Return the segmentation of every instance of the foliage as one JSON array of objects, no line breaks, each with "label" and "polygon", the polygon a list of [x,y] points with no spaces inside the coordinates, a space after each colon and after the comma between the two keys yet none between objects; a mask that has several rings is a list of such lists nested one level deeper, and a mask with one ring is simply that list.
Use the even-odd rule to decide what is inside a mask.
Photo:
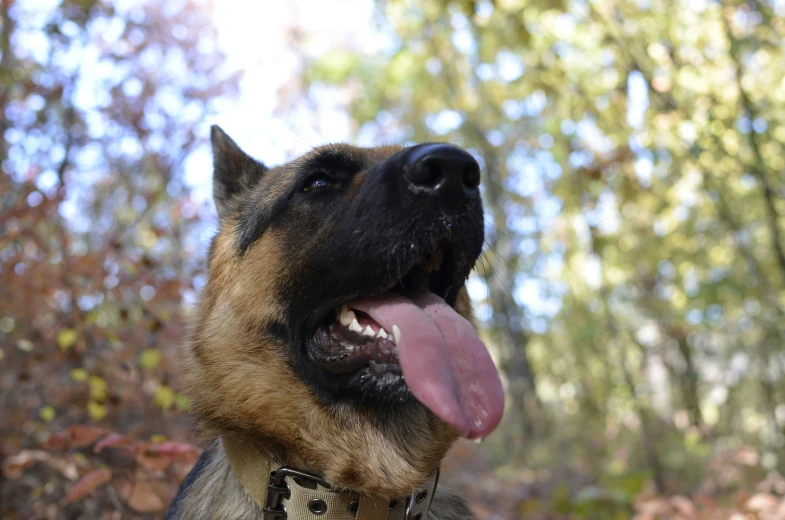
[{"label": "foliage", "polygon": [[[306,33],[291,38],[303,46],[306,107],[344,99],[361,143],[447,140],[470,149],[483,164],[488,246],[470,286],[486,339],[502,369],[509,397],[505,423],[481,445],[460,443],[444,465],[444,482],[465,496],[482,518],[734,518],[785,518],[785,428],[783,342],[785,295],[785,9],[781,1],[677,2],[673,0],[386,0],[378,2],[379,54],[342,46],[313,52]],[[192,200],[180,164],[204,140],[216,97],[234,94],[238,83],[215,46],[208,6],[198,0],[152,1],[66,0],[50,4],[0,0],[0,417],[0,456],[4,457],[0,510],[2,518],[152,518],[159,515],[199,450],[179,442],[191,440],[176,355],[192,303],[203,282],[202,263],[212,210]]]},{"label": "foliage", "polygon": [[[154,442],[143,442],[99,428],[82,426],[73,426],[64,432],[53,435],[44,446],[45,450],[24,450],[6,459],[3,465],[3,473],[11,479],[17,480],[34,465],[43,465],[45,471],[57,471],[68,481],[69,492],[58,501],[65,508],[65,514],[72,514],[77,510],[70,506],[92,495],[104,495],[121,514],[126,507],[136,513],[159,513],[168,505],[176,486],[192,468],[201,453],[199,449],[187,444],[168,441]],[[50,509],[43,500],[28,505],[24,518],[45,517]],[[31,489],[28,494],[35,496],[37,490]],[[21,486],[29,486],[28,482],[23,481]]]},{"label": "foliage", "polygon": [[[0,201],[0,423],[0,454],[11,457],[5,467],[57,461],[58,474],[81,479],[63,503],[69,517],[99,518],[100,503],[110,511],[118,500],[145,501],[142,485],[154,485],[166,496],[158,498],[158,513],[170,496],[177,477],[160,487],[147,477],[129,489],[126,465],[118,477],[113,466],[92,467],[83,456],[64,458],[40,450],[51,434],[72,425],[86,424],[110,427],[140,439],[191,439],[183,410],[189,405],[179,390],[177,347],[182,342],[185,319],[202,266],[201,222],[209,212],[191,201],[180,172],[184,157],[205,138],[212,99],[232,92],[237,80],[222,67],[223,58],[209,42],[215,33],[208,23],[209,7],[196,1],[115,3],[99,0],[55,2],[55,4],[1,1],[2,35],[0,42]],[[57,504],[63,481],[50,479],[40,464],[13,485],[3,486],[0,513],[3,518],[47,518],[51,513],[45,504]],[[103,494],[100,501],[75,502],[110,480],[130,493]],[[108,462],[123,462],[116,453]]]}]

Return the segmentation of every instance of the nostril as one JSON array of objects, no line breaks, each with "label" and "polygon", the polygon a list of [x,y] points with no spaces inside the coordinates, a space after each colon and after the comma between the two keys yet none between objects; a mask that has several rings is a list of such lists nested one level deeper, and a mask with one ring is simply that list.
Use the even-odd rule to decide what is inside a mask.
[{"label": "nostril", "polygon": [[430,195],[443,197],[460,196],[478,197],[479,193],[480,177],[480,169],[476,160],[467,152],[451,145],[441,144],[427,144],[413,147],[405,158],[405,163],[402,170],[403,178],[408,190],[419,195]]},{"label": "nostril", "polygon": [[443,177],[442,172],[442,166],[439,161],[426,161],[425,167],[428,173],[428,177],[426,183],[430,185],[434,185],[438,183]]},{"label": "nostril", "polygon": [[408,175],[410,182],[416,185],[424,187],[433,187],[439,183],[443,178],[442,167],[439,160],[435,159],[425,159],[411,168]]},{"label": "nostril", "polygon": [[481,178],[479,167],[473,160],[472,163],[467,165],[463,173],[463,182],[464,186],[470,189],[474,189],[478,187],[480,183],[480,176]]}]

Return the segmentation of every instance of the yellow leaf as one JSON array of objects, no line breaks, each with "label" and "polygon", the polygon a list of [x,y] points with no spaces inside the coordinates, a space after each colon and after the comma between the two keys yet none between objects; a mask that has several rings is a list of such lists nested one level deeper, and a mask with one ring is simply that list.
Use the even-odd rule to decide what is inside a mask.
[{"label": "yellow leaf", "polygon": [[92,399],[98,401],[105,401],[107,394],[107,384],[101,377],[97,376],[91,376],[89,384],[90,384],[90,394]]},{"label": "yellow leaf", "polygon": [[167,409],[171,407],[174,403],[175,399],[175,394],[173,390],[166,385],[161,385],[158,389],[154,397],[154,402],[162,408]]},{"label": "yellow leaf", "polygon": [[89,374],[85,369],[81,368],[78,368],[71,370],[70,375],[73,380],[79,382],[83,382],[87,380],[89,376]]},{"label": "yellow leaf", "polygon": [[55,418],[56,414],[55,410],[50,406],[44,406],[39,412],[39,416],[46,422],[51,422]]},{"label": "yellow leaf", "polygon": [[152,370],[156,368],[160,362],[161,358],[160,352],[154,349],[146,349],[141,353],[139,361],[143,369]]},{"label": "yellow leaf", "polygon": [[162,434],[152,434],[150,438],[151,442],[156,443],[161,443],[165,441],[166,441],[166,436]]},{"label": "yellow leaf", "polygon": [[107,413],[107,409],[105,405],[92,400],[88,402],[87,409],[88,413],[94,421],[99,421],[105,417]]},{"label": "yellow leaf", "polygon": [[57,344],[61,349],[66,350],[72,347],[76,342],[78,338],[75,330],[71,329],[65,329],[60,331],[57,337]]}]

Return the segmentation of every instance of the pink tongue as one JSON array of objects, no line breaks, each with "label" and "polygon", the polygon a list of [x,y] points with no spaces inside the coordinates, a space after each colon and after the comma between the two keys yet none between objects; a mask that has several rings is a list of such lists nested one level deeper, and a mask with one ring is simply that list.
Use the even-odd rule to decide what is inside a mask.
[{"label": "pink tongue", "polygon": [[498,424],[503,414],[504,396],[500,379],[486,347],[479,338],[470,323],[434,293],[423,292],[410,299],[394,293],[386,293],[377,297],[365,298],[348,302],[350,307],[366,313],[391,334],[395,325],[402,331],[398,347],[399,359],[405,380],[414,396],[440,418],[455,427],[467,439],[486,437]]}]

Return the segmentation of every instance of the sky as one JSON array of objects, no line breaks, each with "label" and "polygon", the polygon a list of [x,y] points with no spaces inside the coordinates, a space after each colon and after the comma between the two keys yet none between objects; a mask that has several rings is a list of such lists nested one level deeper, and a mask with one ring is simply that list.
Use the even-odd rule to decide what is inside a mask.
[{"label": "sky", "polygon": [[[238,98],[216,102],[215,123],[222,127],[246,152],[269,165],[283,163],[315,146],[329,142],[350,140],[353,134],[350,120],[337,99],[325,96],[314,110],[294,110],[282,116],[275,113],[279,103],[279,91],[286,85],[294,81],[303,68],[301,52],[290,45],[294,27],[302,34],[302,44],[309,55],[316,56],[338,46],[371,52],[388,44],[389,37],[378,30],[373,21],[374,5],[373,0],[301,0],[286,3],[268,1],[221,0],[214,5],[214,21],[219,37],[218,45],[227,55],[229,68],[244,71]],[[192,187],[195,200],[209,199],[211,170],[210,150],[205,147],[194,154],[185,164],[185,180]]]}]

